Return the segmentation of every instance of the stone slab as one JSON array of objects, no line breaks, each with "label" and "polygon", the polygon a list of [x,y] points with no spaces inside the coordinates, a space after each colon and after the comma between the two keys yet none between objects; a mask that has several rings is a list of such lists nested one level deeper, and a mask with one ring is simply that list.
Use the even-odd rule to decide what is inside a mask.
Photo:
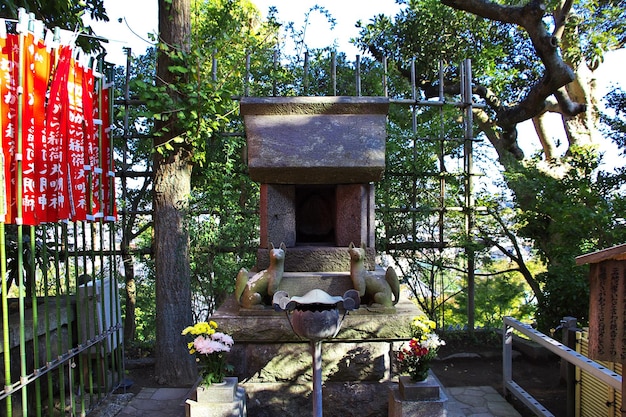
[{"label": "stone slab", "polygon": [[385,167],[386,118],[390,102],[384,97],[280,97],[246,98],[240,101],[240,112],[244,118],[248,147],[248,166],[251,179],[263,183],[294,184],[341,184],[374,182],[380,180]]},{"label": "stone slab", "polygon": [[443,393],[438,400],[410,401],[406,401],[402,399],[398,387],[398,386],[389,388],[389,402],[388,417],[445,417],[447,414],[446,408],[447,398]]},{"label": "stone slab", "polygon": [[[284,312],[276,312],[270,306],[263,310],[246,310],[241,308],[232,295],[213,314],[212,319],[218,323],[220,330],[230,334],[234,339],[236,343],[267,343],[298,342],[302,340],[293,333]],[[346,315],[341,329],[333,341],[364,340],[408,340],[408,332],[409,324],[420,311],[414,303],[401,295],[399,302],[391,309],[375,309],[364,306]]]},{"label": "stone slab", "polygon": [[[312,384],[312,357],[310,344],[304,340],[299,343],[265,344],[235,344],[229,355],[229,363],[234,364],[234,373],[240,376],[242,381],[258,383],[277,383],[287,381],[299,381],[303,383]],[[333,382],[350,382],[361,381],[376,382],[389,378],[390,374],[389,342],[363,342],[327,343],[322,344],[322,376],[324,383]]]},{"label": "stone slab", "polygon": [[277,247],[283,242],[288,247],[293,247],[296,243],[296,229],[295,196],[295,187],[292,185],[268,184],[261,184],[260,189],[260,211],[259,215],[260,219],[260,247],[265,249],[265,265],[262,270],[269,264],[268,249],[272,243]]},{"label": "stone slab", "polygon": [[368,247],[375,248],[375,215],[374,211],[375,201],[375,188],[373,184],[339,184],[336,191],[337,203],[335,228],[336,232],[336,245],[348,247],[352,243],[359,247],[363,243]]},{"label": "stone slab", "polygon": [[[320,289],[332,296],[343,296],[345,292],[354,288],[349,272],[285,272],[277,289],[287,292],[288,296],[302,296],[314,289]],[[384,281],[386,271],[380,267],[371,273]],[[258,314],[259,312],[256,308],[249,311],[242,309],[240,311],[242,315]],[[249,279],[255,275],[255,272],[248,272]],[[391,308],[390,312],[395,311]]]}]

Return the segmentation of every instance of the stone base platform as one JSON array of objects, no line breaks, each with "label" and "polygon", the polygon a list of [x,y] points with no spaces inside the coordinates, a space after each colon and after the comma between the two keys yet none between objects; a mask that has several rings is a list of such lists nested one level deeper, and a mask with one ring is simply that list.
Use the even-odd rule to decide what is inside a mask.
[{"label": "stone base platform", "polygon": [[185,401],[186,407],[186,417],[247,417],[246,396],[245,389],[238,385],[238,378],[231,377],[227,377],[223,383],[209,386],[198,386],[192,390],[192,396]]},{"label": "stone base platform", "polygon": [[[259,310],[241,308],[232,295],[216,310],[211,319],[217,322],[220,330],[229,334],[235,339],[235,347],[239,345],[277,343],[309,343],[293,333],[285,313],[275,311],[270,307]],[[398,303],[393,308],[373,308],[362,306],[346,315],[341,328],[337,336],[331,340],[323,341],[326,344],[349,342],[375,341],[382,342],[404,341],[409,339],[409,325],[412,319],[420,313],[419,308],[409,300],[401,295]]]},{"label": "stone base platform", "polygon": [[[248,407],[251,414],[258,398],[259,405],[267,406],[266,401],[279,402],[281,410],[299,410],[303,404],[311,405],[312,375],[311,343],[294,334],[285,312],[276,312],[269,308],[259,311],[241,309],[234,297],[230,297],[210,318],[218,323],[219,330],[231,335],[236,340],[229,356],[229,363],[235,366],[234,374],[245,388],[249,398]],[[407,299],[401,298],[400,302],[392,309],[370,309],[363,307],[346,315],[338,335],[333,339],[325,340],[322,346],[322,375],[324,387],[323,402],[339,407],[349,404],[358,407],[353,400],[357,398],[374,396],[382,406],[382,415],[387,411],[388,385],[392,377],[392,360],[393,352],[401,342],[408,340],[409,323],[420,312],[416,305]],[[300,416],[303,412],[291,414],[284,411],[283,416]],[[326,387],[335,387],[330,393]]]}]

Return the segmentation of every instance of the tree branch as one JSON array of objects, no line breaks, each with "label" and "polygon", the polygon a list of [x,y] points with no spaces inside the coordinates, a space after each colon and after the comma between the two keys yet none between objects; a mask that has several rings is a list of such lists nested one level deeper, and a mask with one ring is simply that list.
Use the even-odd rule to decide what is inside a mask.
[{"label": "tree branch", "polygon": [[[572,102],[562,88],[574,80],[575,76],[574,72],[563,60],[558,50],[560,36],[558,32],[552,34],[548,32],[543,20],[546,9],[545,1],[539,0],[533,0],[522,6],[505,6],[486,0],[442,0],[442,4],[489,19],[520,26],[524,28],[529,36],[536,52],[543,64],[545,69],[543,76],[529,90],[525,98],[516,105],[504,107],[493,107],[497,114],[497,123],[503,130],[503,136],[508,141],[517,141],[515,130],[518,123],[528,120],[546,111],[549,105],[548,97],[555,94],[563,113],[573,117],[585,110],[585,105]],[[564,25],[567,19],[567,15],[571,7],[571,0],[565,0],[557,10],[557,19],[558,25]]]},{"label": "tree branch", "polygon": [[520,272],[532,290],[539,303],[542,303],[544,299],[543,293],[539,284],[535,279],[533,275],[527,267],[525,263],[523,253],[521,248],[514,233],[511,232],[502,218],[496,210],[489,210],[489,213],[495,220],[508,240],[509,240],[513,247],[514,253],[495,240],[490,237],[494,234],[478,226],[479,231],[485,236],[486,241],[498,248],[501,252],[518,266]]},{"label": "tree branch", "polygon": [[564,32],[568,15],[573,5],[573,0],[562,0],[559,6],[555,10],[553,14],[554,25],[553,36],[561,40]]}]

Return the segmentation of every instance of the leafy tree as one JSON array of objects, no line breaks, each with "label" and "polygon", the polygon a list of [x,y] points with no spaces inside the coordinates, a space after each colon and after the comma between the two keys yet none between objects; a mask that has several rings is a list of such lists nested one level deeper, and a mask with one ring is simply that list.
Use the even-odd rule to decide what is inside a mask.
[{"label": "leafy tree", "polygon": [[[359,45],[379,59],[385,56],[392,60],[401,74],[410,75],[409,63],[415,58],[420,98],[436,97],[441,86],[446,96],[458,94],[459,83],[454,71],[447,73],[442,87],[435,75],[435,59],[439,58],[450,64],[471,56],[475,83],[472,92],[484,100],[486,108],[474,108],[474,120],[479,133],[491,143],[503,170],[507,188],[511,191],[520,216],[517,220],[522,227],[513,229],[518,236],[532,239],[538,255],[548,263],[547,274],[532,278],[540,285],[534,287],[546,293],[546,303],[540,306],[541,324],[547,326],[560,318],[558,314],[586,296],[586,276],[583,268],[573,268],[574,257],[592,249],[619,242],[619,232],[612,226],[619,217],[612,211],[593,216],[584,212],[589,199],[601,199],[611,207],[621,191],[617,187],[604,188],[617,177],[597,171],[599,155],[591,147],[601,140],[597,127],[597,101],[592,75],[606,51],[622,47],[624,42],[624,26],[617,23],[624,12],[623,2],[603,2],[569,1],[551,2],[537,1],[508,4],[493,1],[407,0],[399,2],[405,7],[394,17],[377,16],[367,25],[362,24]],[[525,157],[518,142],[529,138],[518,137],[516,125],[525,120],[534,120],[543,154],[538,159]],[[547,112],[561,113],[567,140],[566,151],[560,154],[543,118]],[[570,293],[564,298],[554,297],[560,286],[556,276],[568,279]],[[554,194],[566,210],[552,211],[548,201]],[[580,222],[574,219],[578,213],[591,222],[583,228],[575,228]],[[538,203],[538,186],[545,197],[543,205]],[[515,256],[522,270],[525,256]],[[606,225],[611,233],[601,232]],[[560,188],[566,184],[575,190]],[[424,42],[437,38],[440,42]],[[562,235],[568,228],[572,233]],[[584,311],[584,304],[576,304]]]},{"label": "leafy tree", "polygon": [[[535,306],[532,302],[534,296],[532,292],[527,291],[528,287],[521,275],[514,272],[497,273],[500,271],[506,271],[515,266],[504,260],[491,263],[493,275],[486,271],[481,271],[476,282],[476,325],[480,327],[493,328],[497,329],[501,328],[503,316],[512,316],[520,320],[534,320]],[[466,322],[467,305],[467,292],[459,292],[458,296],[452,300],[450,308],[450,324],[463,326]]]},{"label": "leafy tree", "polygon": [[[157,85],[147,85],[144,97],[155,119],[153,205],[155,274],[157,298],[157,340],[155,353],[157,381],[177,384],[193,382],[196,376],[195,365],[181,340],[180,331],[191,323],[191,274],[189,252],[189,232],[186,216],[190,209],[190,197],[192,193],[192,175],[194,166],[204,166],[220,153],[222,145],[231,146],[219,138],[219,130],[228,125],[235,106],[230,97],[233,91],[245,91],[247,81],[243,75],[245,68],[245,51],[259,50],[270,44],[271,32],[263,28],[256,10],[248,1],[230,0],[199,3],[197,9],[192,10],[188,0],[161,0],[159,4],[159,49],[157,55]],[[216,57],[221,67],[211,66],[212,56]]]},{"label": "leafy tree", "polygon": [[[55,27],[73,31],[77,29],[90,36],[95,35],[93,29],[89,26],[85,26],[83,15],[87,12],[92,20],[101,20],[107,22],[109,19],[106,13],[103,0],[42,1],[40,0],[9,0],[0,3],[0,16],[17,19],[19,8],[23,8],[29,13],[33,13],[36,19],[41,20],[45,26],[51,29]],[[86,51],[98,50],[102,52],[103,48],[98,40],[90,37],[79,37],[77,43]]]}]

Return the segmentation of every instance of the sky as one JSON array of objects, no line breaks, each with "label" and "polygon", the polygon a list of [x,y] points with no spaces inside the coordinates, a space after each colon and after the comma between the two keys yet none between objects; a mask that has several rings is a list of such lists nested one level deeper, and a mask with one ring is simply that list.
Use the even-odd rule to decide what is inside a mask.
[{"label": "sky", "polygon": [[[350,45],[349,38],[359,35],[355,25],[358,20],[368,21],[374,16],[381,13],[392,15],[399,9],[394,0],[252,0],[265,17],[270,6],[276,6],[278,10],[278,19],[283,22],[293,22],[298,29],[303,27],[305,14],[316,4],[326,9],[337,20],[333,30],[319,12],[312,13],[304,40],[310,48],[325,47],[337,42],[339,51],[346,53],[349,59],[359,53],[357,49]],[[126,61],[124,48],[130,47],[134,56],[143,53],[150,44],[147,33],[156,33],[158,25],[158,14],[157,0],[104,0],[110,22],[93,24],[97,34],[110,40],[107,50],[107,61],[124,66]]]}]

